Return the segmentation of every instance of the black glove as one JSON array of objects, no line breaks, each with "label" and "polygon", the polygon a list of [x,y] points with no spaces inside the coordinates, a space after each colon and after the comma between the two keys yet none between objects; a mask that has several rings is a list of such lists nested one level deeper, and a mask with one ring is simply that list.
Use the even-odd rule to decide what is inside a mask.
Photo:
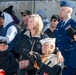
[{"label": "black glove", "polygon": [[67,29],[67,33],[72,39],[73,37],[73,35],[76,34],[76,27],[74,28],[71,27]]},{"label": "black glove", "polygon": [[36,58],[35,59],[34,55],[30,55],[29,57],[29,61],[31,65],[34,65]]},{"label": "black glove", "polygon": [[29,70],[34,68],[34,64],[37,63],[40,69],[41,69],[43,65],[42,60],[40,56],[41,55],[35,52],[31,55],[29,53],[28,55],[29,65],[27,69],[29,69]]},{"label": "black glove", "polygon": [[32,70],[34,67],[35,59],[34,55],[30,55],[28,56],[29,64],[27,68],[28,70]]},{"label": "black glove", "polygon": [[41,60],[40,54],[36,53],[33,54],[36,56],[35,59],[40,69],[43,67],[42,58]]}]

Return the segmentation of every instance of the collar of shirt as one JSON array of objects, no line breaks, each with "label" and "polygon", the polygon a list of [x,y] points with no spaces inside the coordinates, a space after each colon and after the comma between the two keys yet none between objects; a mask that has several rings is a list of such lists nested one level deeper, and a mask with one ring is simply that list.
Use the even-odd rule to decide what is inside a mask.
[{"label": "collar of shirt", "polygon": [[65,21],[63,22],[65,22],[64,25],[66,24],[71,17],[69,18]]},{"label": "collar of shirt", "polygon": [[[23,34],[29,36],[30,38],[30,31],[28,30]],[[39,37],[41,36],[37,34],[33,37]]]}]

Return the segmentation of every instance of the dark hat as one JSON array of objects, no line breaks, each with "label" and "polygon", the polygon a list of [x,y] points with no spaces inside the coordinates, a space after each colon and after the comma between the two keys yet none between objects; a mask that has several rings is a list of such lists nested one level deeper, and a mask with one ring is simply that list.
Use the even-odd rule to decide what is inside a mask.
[{"label": "dark hat", "polygon": [[13,9],[13,5],[8,6],[10,7],[4,9],[3,12],[5,12],[9,14],[12,14],[13,10],[11,9]]},{"label": "dark hat", "polygon": [[55,19],[59,22],[60,22],[60,16],[56,14],[54,16],[53,14],[50,20]]},{"label": "dark hat", "polygon": [[20,13],[23,14],[25,13],[27,15],[31,15],[33,13],[29,10],[26,10],[23,12]]},{"label": "dark hat", "polygon": [[4,16],[0,10],[0,18],[4,18]]},{"label": "dark hat", "polygon": [[11,5],[7,8],[13,9],[13,5]]},{"label": "dark hat", "polygon": [[7,46],[7,41],[4,39],[0,39],[0,44],[6,44]]},{"label": "dark hat", "polygon": [[73,9],[74,8],[74,4],[72,2],[68,1],[60,1],[60,6],[63,7],[65,6],[70,7]]}]

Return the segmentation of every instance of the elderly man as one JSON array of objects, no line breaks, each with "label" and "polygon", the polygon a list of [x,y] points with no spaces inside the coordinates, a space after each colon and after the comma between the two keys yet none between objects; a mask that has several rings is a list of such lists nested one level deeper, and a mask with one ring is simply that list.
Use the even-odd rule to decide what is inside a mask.
[{"label": "elderly man", "polygon": [[25,31],[27,30],[27,25],[29,16],[33,13],[29,10],[25,10],[24,12],[21,12],[22,21],[21,26],[22,30]]},{"label": "elderly man", "polygon": [[17,74],[18,66],[18,64],[13,55],[9,52],[8,47],[9,47],[7,41],[5,39],[1,39],[0,37],[0,75],[12,75]]},{"label": "elderly man", "polygon": [[53,53],[55,50],[55,38],[47,38],[40,40],[41,45],[42,43],[42,52],[43,54],[41,56],[41,60],[38,54],[35,54],[37,58],[36,64],[34,64],[34,67],[38,69],[39,69],[38,74],[41,75],[59,75],[62,69],[62,64],[57,61],[57,55]]}]

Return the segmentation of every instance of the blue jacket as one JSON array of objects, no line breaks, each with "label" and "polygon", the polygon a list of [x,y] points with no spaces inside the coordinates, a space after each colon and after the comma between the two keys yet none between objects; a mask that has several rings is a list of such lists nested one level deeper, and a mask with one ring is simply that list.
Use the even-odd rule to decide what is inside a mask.
[{"label": "blue jacket", "polygon": [[2,13],[2,14],[4,17],[3,27],[0,28],[0,39],[5,39],[7,42],[9,46],[10,51],[11,50],[14,50],[14,48],[16,40],[16,36],[18,32],[17,33],[17,28],[15,26],[13,22],[13,19],[10,14],[9,14],[5,12]]},{"label": "blue jacket", "polygon": [[62,52],[67,51],[71,49],[71,37],[67,35],[67,27],[69,26],[74,27],[76,25],[74,20],[73,19],[69,19],[69,20],[62,29],[62,26],[61,28],[62,22],[62,21],[58,24],[55,32],[55,36],[57,40],[56,39],[56,44]]},{"label": "blue jacket", "polygon": [[[4,36],[5,37],[7,33],[7,31],[10,26],[14,26],[13,22],[9,23],[4,29],[4,27],[0,28],[0,36]],[[9,50],[13,50],[15,46],[16,39],[16,35],[15,38],[8,44],[9,46]]]}]

